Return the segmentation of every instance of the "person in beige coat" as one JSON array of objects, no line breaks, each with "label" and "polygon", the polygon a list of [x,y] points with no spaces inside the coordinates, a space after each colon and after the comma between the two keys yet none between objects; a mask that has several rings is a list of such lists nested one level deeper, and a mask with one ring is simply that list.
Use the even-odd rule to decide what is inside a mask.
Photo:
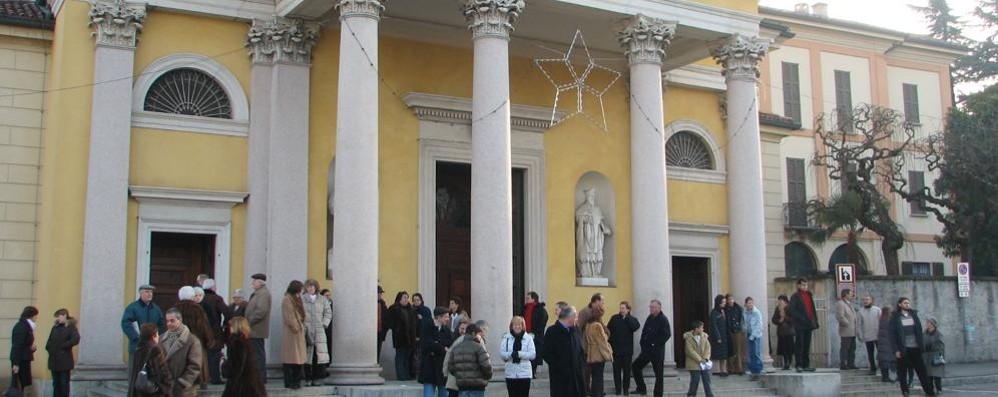
[{"label": "person in beige coat", "polygon": [[604,370],[606,362],[613,362],[613,351],[609,343],[607,327],[601,322],[604,311],[603,306],[593,306],[587,319],[588,323],[584,325],[584,332],[586,361],[591,373],[590,384],[591,396],[596,397],[604,397]]},{"label": "person in beige coat", "polygon": [[174,397],[197,397],[199,385],[201,380],[202,364],[204,357],[201,341],[183,323],[182,313],[177,308],[171,308],[165,313],[167,332],[163,334],[159,343],[166,355],[166,361],[173,378],[173,385],[170,395]]},{"label": "person in beige coat", "polygon": [[269,337],[269,333],[271,305],[271,295],[267,286],[267,275],[258,273],[251,276],[254,291],[246,305],[244,314],[249,323],[251,328],[250,341],[256,358],[255,362],[261,379],[266,383],[266,366],[265,339]]},{"label": "person in beige coat", "polygon": [[683,334],[686,358],[685,361],[685,369],[691,373],[690,382],[687,396],[695,396],[701,379],[703,380],[704,391],[707,397],[713,397],[711,386],[711,368],[710,366],[711,346],[708,335],[704,333],[704,323],[696,319],[692,324],[692,330]]},{"label": "person in beige coat", "polygon": [[840,369],[845,370],[858,369],[855,365],[856,331],[856,313],[851,303],[854,297],[853,292],[849,289],[843,289],[840,294],[840,298],[836,304],[836,318],[838,322],[838,330],[841,340],[839,353],[840,361]]},{"label": "person in beige coat", "polygon": [[320,385],[321,379],[327,365],[330,361],[327,336],[325,331],[331,320],[331,306],[329,300],[324,296],[318,293],[320,284],[314,279],[308,279],[305,283],[305,291],[302,298],[305,316],[305,327],[307,351],[304,373],[307,386]]},{"label": "person in beige coat", "polygon": [[281,355],[283,366],[285,387],[291,389],[301,389],[302,368],[307,358],[305,335],[305,315],[301,297],[303,285],[299,280],[293,280],[289,285],[282,301],[282,318],[283,330],[281,344]]}]

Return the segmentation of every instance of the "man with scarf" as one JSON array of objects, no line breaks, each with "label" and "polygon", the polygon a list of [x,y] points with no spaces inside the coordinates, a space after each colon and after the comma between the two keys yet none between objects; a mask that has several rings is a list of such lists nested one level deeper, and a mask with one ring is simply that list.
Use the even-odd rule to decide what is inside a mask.
[{"label": "man with scarf", "polygon": [[811,372],[816,370],[811,366],[809,354],[811,342],[811,335],[813,331],[818,328],[818,324],[813,296],[808,290],[808,283],[806,279],[800,278],[797,282],[798,291],[791,296],[789,314],[791,318],[795,332],[795,347],[796,361],[795,359],[796,372],[806,371]]},{"label": "man with scarf", "polygon": [[160,344],[166,354],[167,364],[173,377],[173,388],[170,395],[176,397],[194,397],[198,395],[199,382],[201,381],[202,363],[204,353],[201,342],[183,323],[183,316],[178,308],[172,308],[165,312],[167,331],[162,337]]},{"label": "man with scarf", "polygon": [[547,312],[545,303],[539,300],[539,296],[536,292],[532,291],[527,294],[523,312],[523,316],[525,323],[526,331],[532,334],[537,354],[535,359],[531,360],[532,374],[532,378],[536,379],[537,367],[543,364],[543,346],[544,334],[549,317]]}]

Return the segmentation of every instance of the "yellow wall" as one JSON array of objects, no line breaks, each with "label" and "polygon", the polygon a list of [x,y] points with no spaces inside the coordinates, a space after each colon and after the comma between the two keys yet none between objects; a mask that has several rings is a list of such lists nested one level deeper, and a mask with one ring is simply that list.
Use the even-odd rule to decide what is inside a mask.
[{"label": "yellow wall", "polygon": [[[82,243],[91,102],[93,72],[94,44],[86,25],[89,6],[86,2],[66,1],[54,32],[48,81],[47,110],[44,120],[43,147],[39,218],[35,298],[35,304],[45,316],[64,306],[74,315],[79,313],[80,282],[82,255]],[[44,377],[48,376],[45,360],[35,360],[33,372]],[[35,339],[44,341],[48,335],[48,327],[40,327]]]}]

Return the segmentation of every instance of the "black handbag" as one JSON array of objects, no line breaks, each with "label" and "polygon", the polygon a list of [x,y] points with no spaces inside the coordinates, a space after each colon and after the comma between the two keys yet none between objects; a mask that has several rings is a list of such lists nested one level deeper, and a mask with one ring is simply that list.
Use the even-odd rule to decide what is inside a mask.
[{"label": "black handbag", "polygon": [[134,387],[135,391],[145,394],[152,394],[159,391],[159,386],[151,380],[148,373],[147,362],[146,362],[136,376]]},{"label": "black handbag", "polygon": [[12,374],[13,379],[11,385],[4,391],[3,397],[25,397],[20,383],[20,379],[17,374]]}]

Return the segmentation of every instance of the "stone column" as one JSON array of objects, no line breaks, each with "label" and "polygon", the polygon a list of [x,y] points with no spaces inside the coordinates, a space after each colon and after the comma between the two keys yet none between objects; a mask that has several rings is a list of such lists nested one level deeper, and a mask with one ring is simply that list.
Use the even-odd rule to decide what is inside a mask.
[{"label": "stone column", "polygon": [[115,301],[124,295],[126,252],[128,188],[134,52],[146,13],[144,5],[127,3],[123,0],[99,0],[92,3],[89,16],[96,40],[88,164],[88,176],[86,192],[81,295],[82,341],[80,345],[79,369],[110,369],[122,366],[123,348],[121,332],[107,332],[109,324],[120,324],[121,311],[107,306],[109,296]]},{"label": "stone column", "polygon": [[333,280],[333,329],[338,330],[332,341],[331,383],[340,385],[384,383],[376,357],[377,313],[376,309],[379,260],[379,192],[378,184],[379,82],[377,71],[378,59],[378,26],[384,2],[376,0],[338,0],[341,24],[335,158],[335,175],[333,205],[335,210],[332,260],[329,265]]},{"label": "stone column", "polygon": [[[300,278],[307,270],[308,205],[309,76],[312,48],[319,36],[318,25],[300,20],[275,18],[269,21],[254,21],[247,36],[253,62],[254,104],[263,104],[251,118],[259,116],[259,120],[251,123],[251,133],[261,133],[251,145],[250,177],[255,192],[264,194],[256,199],[264,205],[263,214],[255,211],[254,227],[263,226],[262,233],[260,229],[247,230],[247,234],[257,239],[254,243],[263,242],[263,262],[256,256],[254,266],[264,265],[273,299],[269,341],[271,353],[280,351],[283,328],[280,313],[283,292],[291,280]],[[269,353],[268,362],[280,364],[280,356]]]},{"label": "stone column", "polygon": [[[740,301],[749,296],[753,297],[757,308],[762,312],[765,319],[769,312],[768,303],[763,184],[757,86],[759,74],[758,63],[766,53],[771,40],[745,36],[735,33],[720,46],[711,49],[711,54],[722,67],[722,73],[726,79],[727,141],[726,145],[729,234],[729,261],[731,293]],[[762,350],[768,353],[768,336],[764,336]],[[768,355],[764,353],[765,361],[772,362]],[[765,326],[763,334],[769,334]]]},{"label": "stone column", "polygon": [[[672,270],[669,241],[664,129],[663,91],[661,67],[666,55],[665,50],[674,34],[677,23],[648,17],[640,14],[625,21],[618,33],[618,39],[628,59],[630,76],[630,96],[632,215],[632,244],[633,304],[635,315],[643,321],[649,312],[649,302],[653,299],[661,300],[663,313],[673,322],[673,305]],[[665,362],[667,367],[675,366],[672,340],[666,346]]]},{"label": "stone column", "polygon": [[[522,0],[466,0],[462,8],[472,33],[474,49],[472,116],[471,257],[471,317],[488,321],[493,331],[493,341],[502,332],[512,315],[512,216],[510,124],[508,45],[514,22],[526,5]],[[498,355],[492,355],[493,366],[502,365]]]}]

